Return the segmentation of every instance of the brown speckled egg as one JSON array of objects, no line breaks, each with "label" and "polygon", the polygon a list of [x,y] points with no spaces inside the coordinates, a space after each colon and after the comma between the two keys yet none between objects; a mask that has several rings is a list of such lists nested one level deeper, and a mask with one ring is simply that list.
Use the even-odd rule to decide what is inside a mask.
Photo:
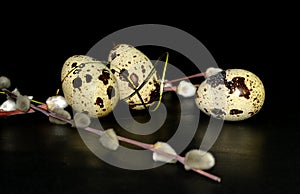
[{"label": "brown speckled egg", "polygon": [[118,82],[119,87],[120,99],[124,101],[128,104],[131,109],[139,110],[147,108],[153,104],[159,97],[160,83],[157,77],[157,73],[152,63],[148,57],[140,51],[131,45],[125,44],[118,44],[111,50],[109,54],[108,61],[110,64],[110,68],[113,73],[116,77]]},{"label": "brown speckled egg", "polygon": [[61,73],[62,84],[62,88],[66,102],[71,106],[74,111],[79,112],[83,112],[87,113],[91,117],[102,117],[108,115],[114,108],[117,104],[119,99],[118,85],[115,77],[107,66],[106,66],[101,62],[91,57],[83,55],[74,55],[66,60],[63,66]]},{"label": "brown speckled egg", "polygon": [[237,121],[244,120],[251,117],[260,111],[263,105],[265,98],[265,91],[264,86],[261,80],[253,73],[243,69],[230,69],[223,71],[206,78],[206,80],[201,83],[197,90],[197,93],[195,101],[199,109],[208,115],[217,118],[223,119],[229,121]]}]

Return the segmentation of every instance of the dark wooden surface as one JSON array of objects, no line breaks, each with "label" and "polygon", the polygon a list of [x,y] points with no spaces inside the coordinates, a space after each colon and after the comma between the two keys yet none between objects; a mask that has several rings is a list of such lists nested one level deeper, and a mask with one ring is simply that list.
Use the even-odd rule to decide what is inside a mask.
[{"label": "dark wooden surface", "polygon": [[[299,150],[296,139],[298,132],[297,126],[285,121],[297,119],[290,115],[286,117],[271,118],[267,112],[263,111],[247,121],[230,123],[225,121],[220,135],[211,150],[216,158],[216,166],[208,171],[221,177],[223,182],[218,183],[190,171],[185,171],[180,163],[168,164],[149,170],[136,171],[123,169],[109,165],[96,156],[87,148],[76,129],[66,125],[56,125],[49,123],[47,118],[39,113],[0,118],[1,134],[0,138],[1,148],[1,190],[5,193],[15,192],[24,193],[78,193],[83,192],[94,193],[98,192],[113,193],[151,193],[163,191],[170,193],[256,193],[297,193],[293,190],[298,188],[298,182],[297,174],[299,162],[296,157]],[[187,149],[199,147],[207,121],[207,115],[202,115],[197,133]],[[173,129],[166,126],[163,130],[172,133]],[[176,122],[177,118],[175,113],[170,119]],[[115,124],[108,123],[112,126]]]}]

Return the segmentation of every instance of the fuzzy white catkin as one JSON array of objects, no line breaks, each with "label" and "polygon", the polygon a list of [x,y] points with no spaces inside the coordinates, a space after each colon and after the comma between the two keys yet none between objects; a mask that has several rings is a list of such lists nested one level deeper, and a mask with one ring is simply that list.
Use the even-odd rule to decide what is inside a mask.
[{"label": "fuzzy white catkin", "polygon": [[[172,155],[174,156],[178,155],[177,154],[173,148],[168,144],[164,142],[158,142],[154,144],[154,149],[159,150]],[[153,160],[156,161],[171,163],[176,163],[177,161],[178,160],[173,157],[169,157],[162,154],[158,153],[154,151],[153,154]]]},{"label": "fuzzy white catkin", "polygon": [[0,89],[7,88],[9,88],[11,84],[10,79],[8,79],[8,78],[4,76],[0,76]]},{"label": "fuzzy white catkin", "polygon": [[[168,80],[164,80],[164,82],[167,82],[167,83],[164,84],[164,87],[173,87],[172,83],[168,83],[168,82]],[[162,83],[163,83],[162,79],[161,82]]]},{"label": "fuzzy white catkin", "polygon": [[104,132],[99,139],[100,143],[106,148],[110,150],[116,150],[119,146],[119,141],[115,132],[112,128],[105,130]]},{"label": "fuzzy white catkin", "polygon": [[184,97],[191,97],[195,95],[196,91],[196,87],[191,83],[183,80],[184,81],[181,81],[177,87],[177,94],[178,94]]},{"label": "fuzzy white catkin", "polygon": [[[19,88],[15,88],[12,92],[12,95],[13,93],[16,97],[17,96],[21,95],[18,89]],[[12,98],[11,98],[8,94],[7,98],[10,99],[14,99]]]},{"label": "fuzzy white catkin", "polygon": [[79,128],[85,128],[89,126],[91,122],[90,118],[87,114],[83,113],[75,113],[74,118],[75,126]]},{"label": "fuzzy white catkin", "polygon": [[30,100],[27,96],[19,95],[18,97],[17,95],[16,102],[16,107],[17,109],[22,111],[23,112],[27,112],[30,108]]},{"label": "fuzzy white catkin", "polygon": [[[71,117],[70,113],[63,109],[59,108],[55,108],[51,111],[54,113],[63,117],[67,119],[71,119]],[[51,123],[58,124],[67,124],[67,122],[61,120],[53,117],[51,116],[49,116],[49,120]]]},{"label": "fuzzy white catkin", "polygon": [[223,71],[223,70],[219,68],[210,67],[208,68],[207,69],[205,73],[205,76],[206,78],[216,74],[222,71]]},{"label": "fuzzy white catkin", "polygon": [[186,170],[194,169],[198,169],[205,170],[212,168],[215,164],[215,159],[211,153],[196,149],[194,149],[190,151],[185,155],[184,164]]},{"label": "fuzzy white catkin", "polygon": [[47,99],[46,102],[47,105],[49,110],[53,110],[55,108],[59,108],[63,109],[67,107],[68,105],[65,98],[63,96],[57,95],[59,96],[52,96]]},{"label": "fuzzy white catkin", "polygon": [[0,110],[5,111],[12,111],[16,110],[16,104],[14,100],[10,99],[7,100],[0,105]]}]

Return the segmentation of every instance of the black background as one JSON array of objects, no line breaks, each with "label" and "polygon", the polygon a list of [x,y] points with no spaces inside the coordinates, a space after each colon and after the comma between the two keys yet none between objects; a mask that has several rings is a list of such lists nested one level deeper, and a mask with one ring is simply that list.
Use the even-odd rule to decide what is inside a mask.
[{"label": "black background", "polygon": [[[167,165],[150,170],[134,171],[120,169],[109,165],[97,158],[83,143],[77,131],[66,125],[52,125],[46,117],[38,113],[0,118],[0,158],[0,188],[2,193],[83,193],[153,193],[157,192],[174,193],[297,193],[299,181],[297,175],[299,171],[297,156],[299,152],[297,120],[299,116],[297,91],[298,87],[296,63],[293,59],[296,52],[293,45],[296,45],[294,37],[296,28],[293,18],[272,16],[256,19],[250,17],[246,19],[219,19],[208,22],[204,19],[190,24],[183,24],[168,22],[159,22],[159,24],[169,25],[186,31],[200,40],[213,56],[220,68],[242,68],[251,71],[260,77],[266,88],[266,99],[262,110],[252,118],[239,122],[225,122],[221,134],[211,150],[215,154],[217,165],[209,171],[222,177],[222,183],[217,183],[195,173],[185,171],[181,164]],[[78,21],[71,18],[67,20],[38,20],[31,18],[20,20],[2,21],[0,74],[11,78],[13,88],[17,87],[23,94],[32,95],[41,101],[55,94],[60,85],[60,70],[65,60],[75,54],[85,54],[97,42],[111,33],[129,26],[146,23],[105,24],[100,22]],[[203,125],[200,125],[198,135],[189,147],[200,146]],[[157,57],[157,52],[146,48],[145,53],[150,56]],[[183,62],[180,58],[176,60],[171,58],[173,64]],[[207,117],[203,114],[203,123],[207,122]],[[172,96],[167,98],[172,100]]]}]

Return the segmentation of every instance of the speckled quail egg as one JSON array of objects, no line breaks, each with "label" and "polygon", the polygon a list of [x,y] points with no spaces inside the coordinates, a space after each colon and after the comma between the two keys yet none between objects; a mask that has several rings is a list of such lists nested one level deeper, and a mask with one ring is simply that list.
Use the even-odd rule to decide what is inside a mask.
[{"label": "speckled quail egg", "polygon": [[227,69],[205,78],[207,79],[201,83],[197,90],[195,101],[199,109],[208,115],[217,118],[223,119],[229,121],[239,121],[244,120],[251,117],[260,111],[264,103],[265,97],[265,91],[264,86],[261,80],[256,75],[249,71],[242,69]]},{"label": "speckled quail egg", "polygon": [[157,73],[152,63],[148,57],[139,50],[131,45],[127,44],[118,44],[110,51],[108,59],[112,73],[116,76],[118,83],[119,87],[120,99],[124,101],[128,104],[131,109],[139,110],[143,109],[148,108],[159,98],[160,92],[160,83],[158,79]]},{"label": "speckled quail egg", "polygon": [[61,73],[62,84],[62,88],[66,102],[71,106],[74,111],[79,112],[83,112],[87,113],[91,117],[102,117],[108,115],[114,108],[117,104],[119,99],[118,84],[116,79],[108,67],[101,62],[91,57],[83,55],[75,55],[68,58],[63,65]]}]

